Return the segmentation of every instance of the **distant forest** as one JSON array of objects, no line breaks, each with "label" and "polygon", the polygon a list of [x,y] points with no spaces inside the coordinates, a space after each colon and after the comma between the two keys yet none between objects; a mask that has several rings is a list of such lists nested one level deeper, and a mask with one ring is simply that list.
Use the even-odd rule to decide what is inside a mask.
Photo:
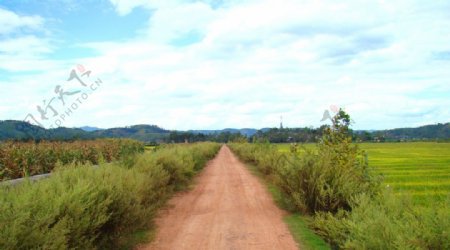
[{"label": "distant forest", "polygon": [[[316,128],[266,128],[258,130],[254,129],[197,130],[187,131],[174,131],[166,130],[155,125],[136,125],[127,127],[106,129],[100,129],[92,131],[88,131],[78,128],[64,128],[46,129],[20,121],[6,120],[8,121],[0,121],[0,141],[11,140],[19,140],[23,141],[32,140],[70,140],[104,138],[130,138],[142,141],[148,144],[192,142],[205,141],[226,142],[239,140],[256,141],[267,141],[273,143],[281,143],[296,142],[300,143],[315,142],[320,138],[326,125]],[[367,142],[423,141],[450,141],[450,123],[429,125],[414,128],[401,128],[385,130],[369,131],[354,130],[350,132],[354,141]]]}]

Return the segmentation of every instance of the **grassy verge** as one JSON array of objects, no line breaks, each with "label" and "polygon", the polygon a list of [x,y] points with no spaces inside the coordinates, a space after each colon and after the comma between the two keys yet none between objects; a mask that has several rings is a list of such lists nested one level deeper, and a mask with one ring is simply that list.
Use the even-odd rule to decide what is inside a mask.
[{"label": "grassy verge", "polygon": [[283,218],[295,240],[299,245],[299,249],[312,250],[326,250],[330,249],[329,245],[319,236],[307,226],[313,218],[294,212],[294,207],[285,200],[282,196],[283,195],[277,187],[270,182],[270,178],[266,178],[254,165],[246,164],[249,170],[260,179],[272,196],[275,203],[282,209],[290,213]]},{"label": "grassy verge", "polygon": [[156,235],[156,228],[151,228],[139,230],[131,234],[122,236],[119,240],[119,249],[122,250],[131,250],[136,248],[136,246],[143,245],[152,241]]},{"label": "grassy verge", "polygon": [[301,249],[312,250],[326,250],[331,249],[325,241],[317,235],[311,230],[309,229],[308,225],[311,218],[306,217],[296,213],[285,217],[284,220],[287,224],[296,241],[301,245]]}]

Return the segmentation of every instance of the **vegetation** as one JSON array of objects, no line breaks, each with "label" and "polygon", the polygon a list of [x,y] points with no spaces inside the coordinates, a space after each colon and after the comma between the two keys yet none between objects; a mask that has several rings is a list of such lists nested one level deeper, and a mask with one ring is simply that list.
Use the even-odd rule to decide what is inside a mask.
[{"label": "vegetation", "polygon": [[341,110],[333,119],[333,126],[325,128],[323,137],[319,143],[317,151],[310,151],[299,157],[295,154],[290,160],[279,168],[277,182],[282,191],[291,199],[292,203],[296,205],[297,209],[303,212],[314,213],[319,211],[336,212],[340,209],[349,209],[351,200],[355,196],[363,193],[374,196],[379,189],[379,178],[373,175],[368,165],[366,156],[359,150],[357,146],[351,143],[351,138],[348,131],[348,127],[350,120],[349,116]]},{"label": "vegetation", "polygon": [[119,248],[125,236],[137,231],[141,235],[142,229],[149,228],[157,210],[162,206],[173,191],[185,188],[194,174],[201,169],[206,161],[214,156],[219,148],[219,144],[209,143],[189,145],[172,145],[163,147],[155,152],[148,152],[138,155],[130,166],[115,162],[107,165],[102,163],[98,168],[93,168],[88,165],[82,165],[70,164],[70,167],[58,168],[51,178],[34,183],[27,182],[13,187],[0,186],[0,249],[115,249]]},{"label": "vegetation", "polygon": [[170,132],[155,125],[138,125],[120,128],[102,129],[88,129],[91,131],[85,131],[78,128],[66,128],[62,127],[51,129],[47,129],[24,122],[20,121],[6,120],[8,121],[0,121],[0,141],[5,140],[11,140],[28,141],[33,140],[37,141],[44,140],[58,141],[103,138],[128,138],[142,141],[143,142],[149,142],[162,141],[166,140]]},{"label": "vegetation", "polygon": [[[429,206],[433,206],[434,201],[445,201],[449,193],[450,187],[450,143],[426,142],[407,142],[402,143],[361,143],[357,145],[367,154],[369,163],[374,172],[383,176],[383,182],[384,186],[394,190],[395,195],[402,195],[411,196],[415,204]],[[297,147],[299,157],[308,150],[316,150],[315,144],[304,144]],[[292,145],[288,144],[278,144],[277,148],[279,152],[287,153],[290,152]]]},{"label": "vegetation", "polygon": [[[271,194],[276,204],[281,208],[293,212],[283,218],[285,222],[288,226],[291,233],[296,241],[299,245],[301,249],[311,250],[324,249],[330,249],[327,243],[319,236],[312,231],[308,226],[307,220],[309,222],[311,218],[307,217],[295,212],[295,208],[291,204],[286,202],[286,200],[284,196],[278,187],[274,185],[273,181],[269,178],[270,176],[262,173],[260,168],[252,164],[248,166],[248,167],[252,173],[258,176],[265,185],[267,189]],[[238,145],[235,142],[234,146]]]},{"label": "vegetation", "polygon": [[113,128],[101,130],[97,130],[90,133],[93,136],[99,138],[107,137],[110,138],[128,138],[137,140],[148,143],[149,142],[161,142],[166,140],[170,132],[155,125],[135,125],[133,126],[118,128]]},{"label": "vegetation", "polygon": [[359,146],[366,151],[368,155],[369,162],[376,172],[384,176],[384,186],[394,190],[396,195],[410,196],[416,204],[428,206],[432,207],[434,202],[446,200],[450,190],[450,143],[422,142],[416,142],[412,143],[386,143],[382,144],[374,143],[364,143]]},{"label": "vegetation", "polygon": [[336,214],[320,212],[316,214],[314,223],[312,224],[316,231],[332,244],[344,249],[450,249],[450,234],[448,230],[450,227],[450,209],[449,202],[438,203],[428,207],[422,206],[415,206],[413,202],[407,197],[402,197],[396,196],[388,190],[374,199],[364,194],[359,196],[355,197],[351,205],[351,210],[340,210]]},{"label": "vegetation", "polygon": [[172,131],[169,136],[169,141],[172,142],[178,143],[183,142],[190,142],[209,141],[227,143],[225,142],[233,141],[240,138],[245,138],[246,141],[248,139],[247,138],[238,132],[237,133],[233,133],[228,131],[215,133],[205,134],[201,133],[187,132]]},{"label": "vegetation", "polygon": [[[433,125],[429,125],[416,128],[403,128],[386,130],[370,131],[355,131],[349,130],[348,133],[352,137],[353,141],[362,142],[383,142],[416,141],[450,141],[450,123],[443,124],[439,124]],[[253,136],[258,139],[265,139],[272,143],[300,142],[302,143],[319,142],[322,137],[327,126],[325,125],[318,128],[274,128],[263,131],[259,131]]]},{"label": "vegetation", "polygon": [[253,136],[258,139],[263,139],[273,143],[299,142],[316,142],[322,137],[323,129],[327,126],[322,126],[318,128],[272,128],[268,130],[264,131],[259,131]]},{"label": "vegetation", "polygon": [[406,140],[435,139],[450,140],[450,123],[441,124],[443,123],[439,123],[435,125],[429,125],[423,126],[416,128],[400,128],[388,130],[380,131],[377,133],[382,132],[384,137],[396,140]]},{"label": "vegetation", "polygon": [[319,211],[336,212],[340,209],[349,209],[352,197],[362,193],[375,195],[379,189],[380,179],[375,176],[369,168],[366,157],[351,141],[348,129],[350,119],[346,113],[341,110],[333,119],[333,126],[324,129],[324,134],[315,151],[308,150],[299,157],[298,154],[280,155],[274,146],[254,144],[250,145],[232,145],[233,149],[245,160],[255,163],[264,174],[273,176],[274,181],[289,201],[299,211],[312,214]]},{"label": "vegetation", "polygon": [[267,143],[258,143],[252,144],[244,143],[231,145],[232,149],[244,160],[254,163],[263,174],[280,189],[285,206],[295,211],[312,215],[313,219],[310,225],[334,247],[348,249],[449,249],[450,235],[448,229],[450,225],[449,200],[436,202],[431,206],[418,206],[407,196],[396,196],[392,191],[381,184],[382,179],[377,170],[369,167],[366,155],[356,144],[352,144],[352,138],[349,128],[350,117],[341,110],[333,119],[333,126],[324,128],[322,137],[315,148],[301,148],[301,154],[297,153],[298,147],[292,147],[286,152],[281,152],[275,147]]},{"label": "vegetation", "polygon": [[144,145],[137,141],[126,139],[100,139],[98,140],[66,142],[47,142],[43,141],[39,142],[8,142],[0,144],[0,180],[12,179],[39,174],[49,173],[54,169],[57,164],[64,165],[71,163],[80,164],[97,164],[104,161],[109,162],[116,160],[124,159],[131,156],[136,153],[144,151]]},{"label": "vegetation", "polygon": [[330,246],[319,236],[316,234],[308,227],[309,217],[303,216],[297,213],[287,215],[284,219],[296,241],[300,244],[300,249],[311,250],[329,250]]},{"label": "vegetation", "polygon": [[[178,142],[185,142],[186,140],[190,142],[204,141],[227,142],[233,141],[237,137],[242,137],[246,138],[250,141],[263,139],[273,143],[300,142],[318,142],[321,138],[326,125],[316,128],[265,128],[260,130],[252,129],[234,129],[212,130],[172,131],[166,130],[155,125],[137,125],[119,128],[99,129],[88,127],[84,127],[87,131],[76,128],[65,128],[45,129],[25,122],[8,120],[9,121],[0,121],[0,141],[5,140],[70,140],[104,138],[129,138],[141,141],[145,143]],[[450,123],[442,124],[429,125],[416,128],[405,128],[375,131],[349,131],[354,141],[369,141],[374,142],[397,141],[449,141],[450,137]]]},{"label": "vegetation", "polygon": [[32,140],[64,140],[87,139],[92,139],[95,138],[81,129],[63,128],[62,127],[54,129],[45,129],[38,126],[35,126],[25,122],[19,121],[8,120],[6,121],[0,121],[0,141],[11,140],[23,140],[27,141]]}]

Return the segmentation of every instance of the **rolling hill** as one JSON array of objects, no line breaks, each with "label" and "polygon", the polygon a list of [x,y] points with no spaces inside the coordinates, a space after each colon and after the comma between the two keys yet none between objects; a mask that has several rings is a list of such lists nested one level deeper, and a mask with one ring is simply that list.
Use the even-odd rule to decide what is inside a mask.
[{"label": "rolling hill", "polygon": [[[170,142],[170,135],[175,133],[199,135],[200,140],[208,140],[215,138],[222,134],[241,134],[247,137],[258,136],[268,138],[276,138],[281,137],[276,142],[286,142],[286,138],[294,138],[298,135],[309,137],[320,132],[320,128],[317,129],[307,128],[274,129],[264,128],[260,130],[249,128],[237,129],[229,128],[221,130],[202,130],[174,131],[166,130],[155,125],[145,125],[145,124],[114,128],[102,129],[87,126],[80,128],[67,128],[63,127],[52,129],[47,129],[29,124],[22,121],[6,120],[0,122],[0,140],[65,140],[86,139],[103,138],[107,137],[114,138],[129,138],[139,140],[145,142]],[[361,130],[353,132],[359,136],[364,133],[371,136],[369,138],[377,138],[382,137],[386,140],[436,140],[434,139],[446,140],[450,140],[450,123],[421,126],[417,128],[401,128],[385,130],[371,131],[365,131]]]}]

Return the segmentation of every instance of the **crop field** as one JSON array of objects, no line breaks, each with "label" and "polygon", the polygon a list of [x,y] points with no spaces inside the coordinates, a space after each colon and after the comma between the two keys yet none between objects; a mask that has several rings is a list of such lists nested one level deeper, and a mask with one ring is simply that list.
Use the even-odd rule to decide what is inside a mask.
[{"label": "crop field", "polygon": [[52,171],[58,164],[65,165],[72,163],[87,164],[85,163],[96,164],[103,162],[109,162],[128,157],[133,154],[144,151],[144,145],[140,142],[128,139],[100,139],[96,140],[65,142],[47,142],[45,141],[37,143],[33,142],[6,142],[0,144],[0,180],[12,179],[48,173]]},{"label": "crop field", "polygon": [[[383,175],[386,186],[392,188],[400,195],[411,195],[415,203],[426,204],[433,201],[446,199],[450,191],[450,143],[417,142],[411,143],[361,143],[359,147],[367,152],[370,166]],[[280,152],[289,152],[290,148],[290,144],[279,144],[278,147]],[[303,147],[310,149],[314,148],[315,144],[304,144]],[[302,152],[300,146],[298,151]]]}]

